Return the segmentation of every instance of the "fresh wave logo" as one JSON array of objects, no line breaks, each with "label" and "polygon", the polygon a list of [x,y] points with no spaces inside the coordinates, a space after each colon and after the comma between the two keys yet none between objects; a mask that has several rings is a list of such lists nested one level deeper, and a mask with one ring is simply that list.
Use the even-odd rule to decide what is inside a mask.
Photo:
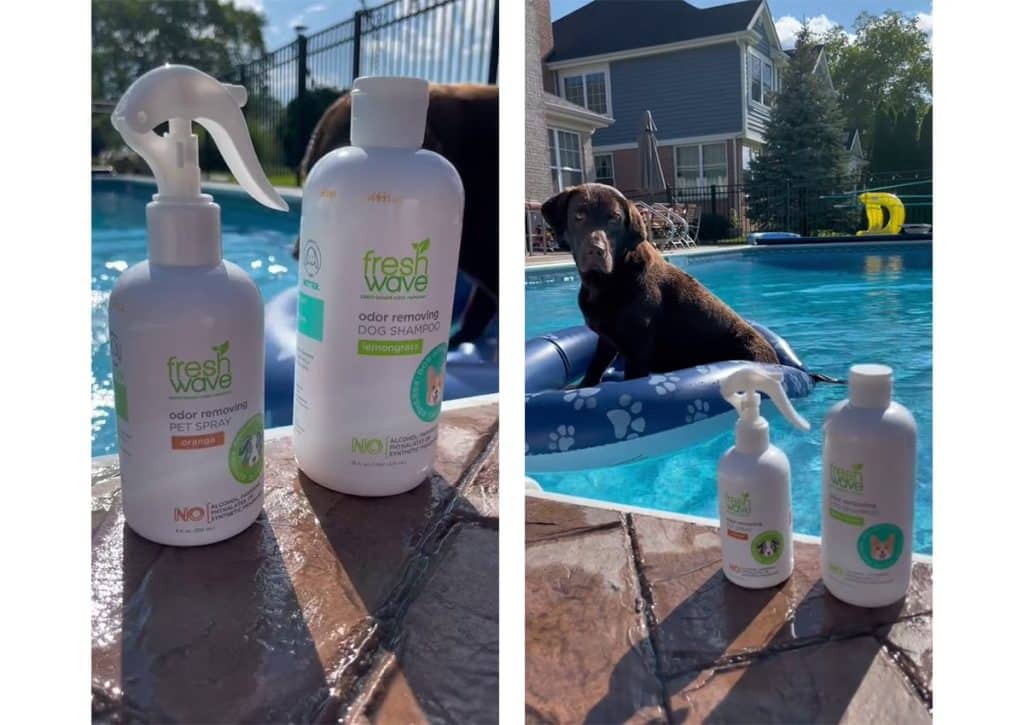
[{"label": "fresh wave logo", "polygon": [[733,496],[726,494],[726,508],[729,513],[741,515],[750,515],[751,511],[751,504],[749,492],[745,492],[740,496]]},{"label": "fresh wave logo", "polygon": [[411,245],[414,255],[402,257],[379,256],[372,248],[364,254],[364,282],[367,292],[378,294],[425,293],[429,284],[429,262],[427,254],[431,244],[429,237]]},{"label": "fresh wave logo", "polygon": [[169,357],[167,363],[169,381],[173,391],[178,394],[194,395],[228,391],[231,387],[232,381],[231,362],[228,356],[229,340],[211,348],[215,354],[213,358],[202,360],[182,360],[174,356]]},{"label": "fresh wave logo", "polygon": [[863,464],[853,464],[850,469],[845,469],[835,465],[830,465],[830,481],[832,487],[841,491],[853,493],[862,494],[864,490],[863,475]]}]

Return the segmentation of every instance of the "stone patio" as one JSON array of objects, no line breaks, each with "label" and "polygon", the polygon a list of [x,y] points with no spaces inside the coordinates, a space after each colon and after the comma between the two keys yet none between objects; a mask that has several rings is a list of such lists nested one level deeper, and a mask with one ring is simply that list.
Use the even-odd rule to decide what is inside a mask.
[{"label": "stone patio", "polygon": [[436,473],[421,486],[402,496],[380,499],[349,497],[320,487],[296,471],[290,436],[266,442],[266,503],[259,521],[236,538],[207,547],[175,548],[148,543],[125,527],[121,507],[117,466],[94,464],[92,499],[93,593],[93,717],[102,722],[478,722],[497,722],[498,672],[497,489],[497,404],[442,413]]},{"label": "stone patio", "polygon": [[701,722],[748,723],[848,722],[931,722],[931,565],[915,561],[911,588],[903,603],[872,610],[848,606],[828,595],[821,582],[818,544],[796,542],[794,574],[785,585],[760,591],[740,589],[723,579],[717,528],[675,519],[635,514],[530,496],[526,505],[526,721],[538,723]]}]

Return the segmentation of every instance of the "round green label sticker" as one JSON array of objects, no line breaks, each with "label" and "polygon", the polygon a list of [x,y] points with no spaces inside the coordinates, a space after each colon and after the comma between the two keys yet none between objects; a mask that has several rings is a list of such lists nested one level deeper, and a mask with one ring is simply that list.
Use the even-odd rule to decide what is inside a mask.
[{"label": "round green label sticker", "polygon": [[862,561],[871,568],[878,569],[886,569],[892,566],[899,560],[904,544],[904,538],[902,530],[897,526],[887,523],[883,523],[871,527],[862,532],[858,540],[857,547],[858,553]]},{"label": "round green label sticker", "polygon": [[422,359],[413,376],[410,389],[410,401],[412,408],[418,417],[425,422],[432,422],[438,417],[443,399],[443,389],[447,348],[447,343],[442,343],[433,349]]},{"label": "round green label sticker", "polygon": [[751,544],[751,554],[755,561],[763,565],[770,565],[776,563],[780,558],[782,554],[783,544],[783,537],[781,533],[773,530],[763,532],[754,538]]},{"label": "round green label sticker", "polygon": [[229,451],[229,469],[234,478],[241,484],[250,484],[257,480],[263,469],[263,436],[264,430],[262,413],[255,415],[248,419],[235,436]]}]

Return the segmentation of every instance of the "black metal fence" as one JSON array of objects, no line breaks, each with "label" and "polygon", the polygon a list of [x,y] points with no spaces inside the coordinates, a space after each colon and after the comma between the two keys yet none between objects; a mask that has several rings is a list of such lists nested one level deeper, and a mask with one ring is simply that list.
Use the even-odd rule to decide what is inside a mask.
[{"label": "black metal fence", "polygon": [[296,152],[304,148],[313,124],[323,110],[335,96],[350,88],[353,80],[360,75],[388,75],[415,76],[435,82],[467,82],[496,83],[497,76],[498,0],[392,0],[376,7],[357,11],[352,18],[310,35],[298,31],[295,41],[239,68],[235,80],[249,89],[249,101],[244,109],[259,157],[268,173],[285,173],[296,169]]},{"label": "black metal fence", "polygon": [[743,237],[754,231],[791,231],[805,236],[852,234],[868,225],[858,195],[864,191],[889,192],[900,197],[906,212],[905,224],[932,223],[932,182],[929,170],[879,174],[867,174],[838,186],[833,184],[788,182],[766,189],[758,188],[756,198],[751,188],[744,185],[713,185],[684,188],[670,188],[657,194],[623,191],[628,198],[645,202],[697,207],[701,218],[699,241],[704,242]]}]

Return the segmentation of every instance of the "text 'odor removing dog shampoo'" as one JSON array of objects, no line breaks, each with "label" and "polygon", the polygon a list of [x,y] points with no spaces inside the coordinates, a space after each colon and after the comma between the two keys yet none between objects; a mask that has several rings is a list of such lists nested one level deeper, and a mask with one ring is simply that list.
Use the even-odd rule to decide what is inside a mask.
[{"label": "text 'odor removing dog shampoo'", "polygon": [[[200,545],[223,540],[244,530],[260,515],[263,498],[264,329],[262,296],[244,270],[222,258],[220,207],[200,191],[197,137],[190,126],[194,120],[208,129],[235,178],[259,202],[278,211],[288,208],[261,171],[240,107],[248,98],[244,87],[225,85],[194,67],[167,65],[144,74],[129,87],[112,114],[112,124],[152,169],[158,190],[146,208],[149,259],[124,271],[109,298],[109,325],[125,521],[137,534],[166,545]],[[168,131],[159,137],[152,129],[167,121]]]},{"label": "text 'odor removing dog shampoo'", "polygon": [[792,541],[791,476],[789,461],[785,454],[769,442],[769,423],[760,414],[759,391],[767,394],[787,420],[800,430],[807,431],[811,427],[793,408],[781,384],[782,374],[769,375],[753,367],[744,367],[733,373],[720,384],[723,397],[738,410],[739,418],[735,426],[736,443],[720,458],[717,471],[723,572],[730,581],[746,588],[762,588],[779,584],[792,574],[794,563]]},{"label": "text 'odor removing dog shampoo'", "polygon": [[427,476],[435,455],[463,215],[464,191],[457,171],[445,158],[422,148],[428,105],[428,83],[414,78],[362,77],[355,80],[351,96],[351,145],[326,154],[311,170],[304,188],[300,240],[298,318],[294,411],[294,445],[298,466],[314,481],[333,490],[364,496],[391,496],[415,487]]},{"label": "text 'odor removing dog shampoo'", "polygon": [[849,399],[836,404],[826,415],[822,483],[822,574],[825,587],[839,599],[854,605],[869,607],[887,606],[904,597],[911,578],[917,435],[916,424],[909,410],[892,400],[893,372],[887,365],[852,365],[849,374]]}]

